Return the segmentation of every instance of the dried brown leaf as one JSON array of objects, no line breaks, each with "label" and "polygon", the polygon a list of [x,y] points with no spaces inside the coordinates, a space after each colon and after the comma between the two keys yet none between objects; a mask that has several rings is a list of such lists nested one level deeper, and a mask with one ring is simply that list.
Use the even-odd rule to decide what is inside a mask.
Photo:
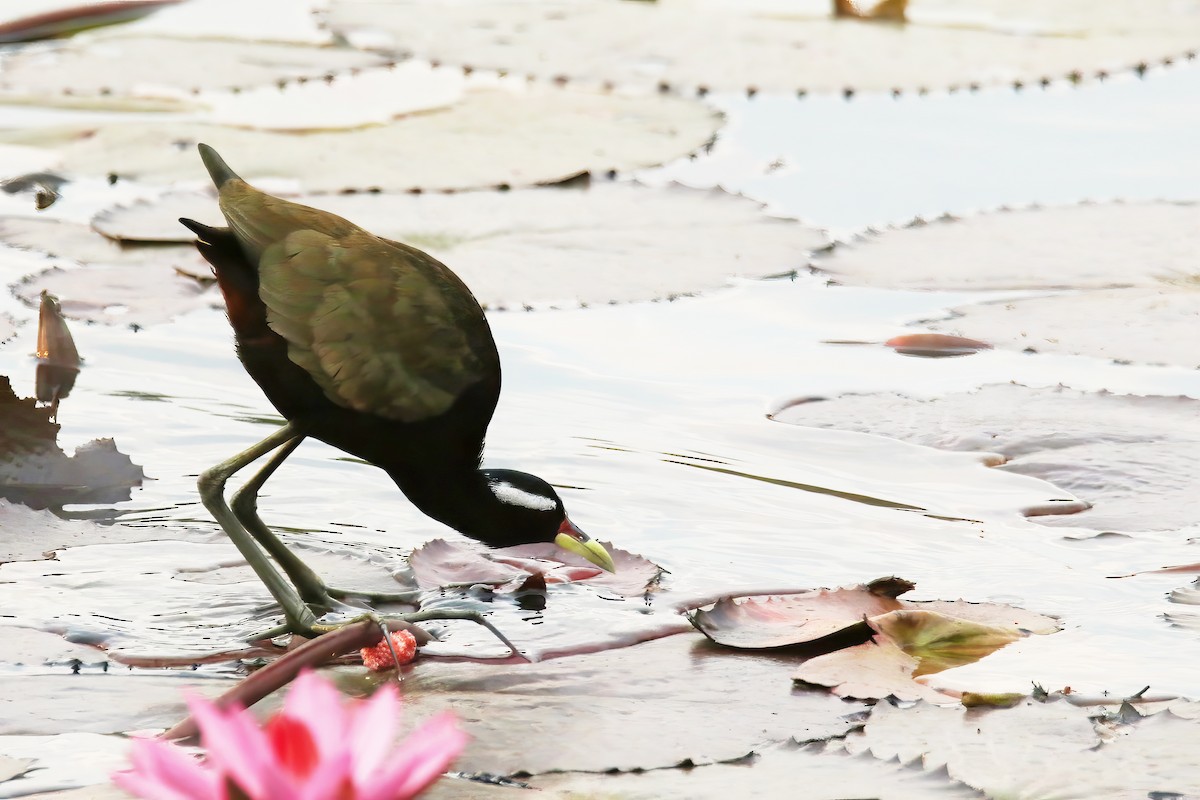
[{"label": "dried brown leaf", "polygon": [[935,703],[954,703],[958,698],[942,693],[913,678],[920,665],[919,659],[907,653],[888,637],[878,637],[868,642],[812,658],[804,662],[793,675],[793,680],[803,683],[828,687],[836,696],[860,699],[877,699],[893,697],[901,701],[924,700]]},{"label": "dried brown leaf", "polygon": [[867,622],[872,628],[899,646],[904,652],[917,659],[918,663],[913,675],[917,677],[972,663],[1021,637],[1018,632],[969,621],[926,610],[899,610],[873,617]]},{"label": "dried brown leaf", "polygon": [[741,649],[753,649],[783,647],[812,642],[860,624],[864,619],[902,608],[902,603],[889,595],[872,593],[865,584],[831,590],[823,589],[796,595],[721,599],[711,609],[694,611],[690,617],[696,628],[715,643]]}]

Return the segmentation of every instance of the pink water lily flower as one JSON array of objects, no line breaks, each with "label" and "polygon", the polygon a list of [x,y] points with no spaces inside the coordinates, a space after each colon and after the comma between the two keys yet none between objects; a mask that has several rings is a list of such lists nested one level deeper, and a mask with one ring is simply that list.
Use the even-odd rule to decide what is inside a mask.
[{"label": "pink water lily flower", "polygon": [[416,797],[438,779],[464,747],[467,738],[449,712],[431,718],[396,747],[393,742],[401,714],[401,701],[394,685],[385,685],[367,700],[345,700],[334,686],[314,673],[306,671],[297,678],[282,710],[261,727],[251,713],[239,707],[220,709],[204,698],[189,697],[189,705],[200,729],[207,757],[202,761],[174,743],[156,739],[134,741],[131,756],[132,769],[113,775],[116,785],[145,800],[399,800]]}]

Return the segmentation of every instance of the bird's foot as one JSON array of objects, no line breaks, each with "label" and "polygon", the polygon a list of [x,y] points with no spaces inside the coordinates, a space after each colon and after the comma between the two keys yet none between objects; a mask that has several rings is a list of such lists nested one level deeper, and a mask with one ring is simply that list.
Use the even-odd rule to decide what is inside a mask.
[{"label": "bird's foot", "polygon": [[[337,609],[310,622],[290,621],[253,638],[260,641],[293,633],[305,638],[314,638],[363,621],[369,621],[387,631],[406,629],[413,633],[419,646],[432,641],[433,637],[415,623],[442,620],[467,620],[483,626],[508,648],[511,656],[520,656],[517,647],[479,611],[456,608],[441,608],[394,614],[383,614],[337,603]],[[358,612],[339,619],[335,616],[349,611]]]}]

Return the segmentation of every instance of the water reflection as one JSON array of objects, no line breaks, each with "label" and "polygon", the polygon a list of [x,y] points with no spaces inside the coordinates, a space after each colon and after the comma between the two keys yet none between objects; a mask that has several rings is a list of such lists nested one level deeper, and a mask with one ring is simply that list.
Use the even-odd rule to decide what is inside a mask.
[{"label": "water reflection", "polygon": [[36,351],[35,398],[19,398],[8,377],[0,374],[0,498],[38,508],[56,508],[75,503],[115,503],[130,499],[132,487],[140,485],[144,477],[142,470],[117,450],[111,439],[97,439],[80,446],[70,458],[57,445],[60,426],[56,420],[60,403],[73,389],[82,362],[56,297],[43,292],[41,296]]}]

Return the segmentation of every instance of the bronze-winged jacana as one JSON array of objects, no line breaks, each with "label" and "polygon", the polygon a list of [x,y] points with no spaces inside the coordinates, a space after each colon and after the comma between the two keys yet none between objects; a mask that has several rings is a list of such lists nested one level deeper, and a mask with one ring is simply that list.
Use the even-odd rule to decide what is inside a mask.
[{"label": "bronze-winged jacana", "polygon": [[[336,605],[327,586],[258,519],[255,496],[267,478],[304,438],[311,436],[384,469],[420,511],[471,538],[495,547],[551,541],[609,571],[615,567],[607,550],[572,524],[555,489],[538,477],[517,471],[480,468],[483,441],[502,388],[500,359],[484,312],[464,283],[442,263],[416,248],[375,236],[336,215],[267,195],[241,180],[212,148],[200,143],[199,153],[218,191],[219,205],[229,227],[215,228],[185,218],[180,221],[198,235],[197,248],[212,266],[226,305],[241,363],[288,423],[260,443],[203,473],[198,483],[202,500],[282,607],[293,630],[313,631],[314,611],[325,613]],[[222,493],[231,474],[272,451],[277,451],[264,468],[226,505]],[[271,555],[292,582],[286,582],[259,547]]]}]

